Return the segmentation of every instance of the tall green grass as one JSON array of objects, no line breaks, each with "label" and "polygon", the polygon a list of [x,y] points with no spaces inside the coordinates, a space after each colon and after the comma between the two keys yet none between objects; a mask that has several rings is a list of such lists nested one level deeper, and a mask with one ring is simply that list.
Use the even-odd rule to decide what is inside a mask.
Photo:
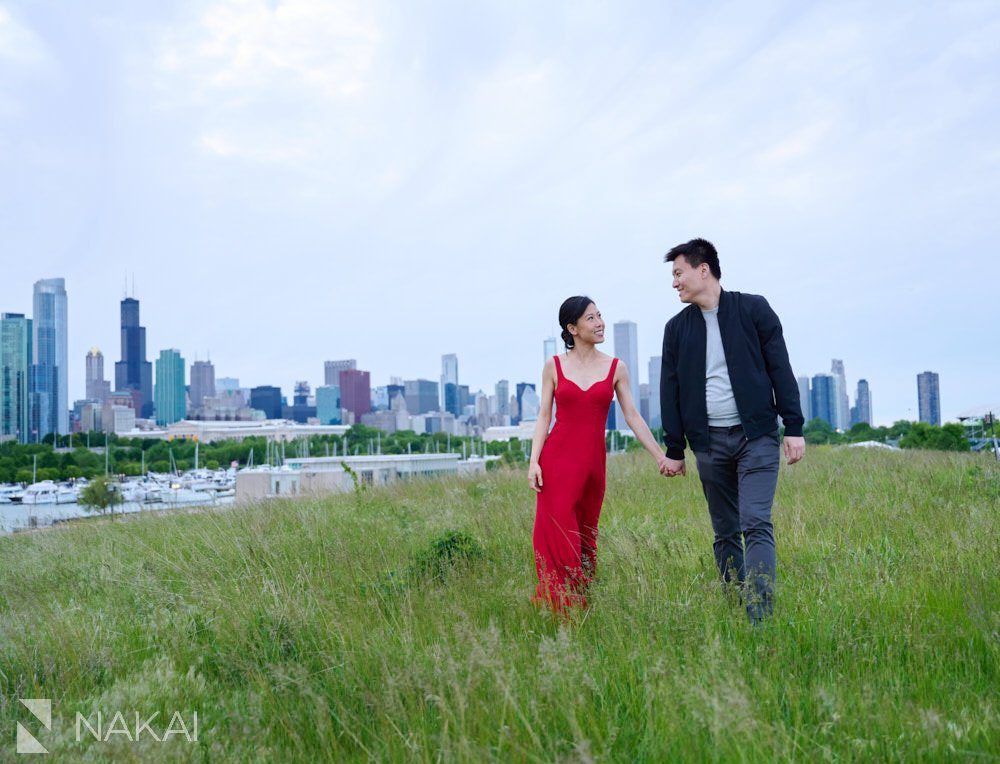
[{"label": "tall green grass", "polygon": [[[46,748],[71,760],[293,761],[388,760],[439,761],[917,761],[1000,760],[1000,471],[984,456],[817,449],[791,470],[783,466],[774,512],[779,564],[776,613],[763,627],[751,628],[741,607],[719,588],[714,570],[709,519],[697,477],[662,479],[646,456],[611,458],[591,607],[567,623],[529,604],[535,585],[531,538],[535,502],[521,471],[406,485],[343,496],[268,503],[192,514],[161,514],[0,538],[0,759],[13,758],[15,719],[35,730]],[[199,740],[75,742],[73,715],[98,710],[199,714]],[[52,731],[38,730],[16,698],[52,697],[56,722]]]}]

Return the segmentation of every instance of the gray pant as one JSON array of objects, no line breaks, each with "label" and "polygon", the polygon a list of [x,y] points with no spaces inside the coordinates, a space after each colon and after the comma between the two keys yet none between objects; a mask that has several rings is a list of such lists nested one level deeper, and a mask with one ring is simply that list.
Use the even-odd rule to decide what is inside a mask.
[{"label": "gray pant", "polygon": [[771,516],[779,469],[780,449],[777,431],[747,441],[741,425],[727,428],[709,427],[710,451],[695,453],[698,469],[714,532],[714,550],[716,563],[724,582],[731,582],[734,572],[745,596],[748,615],[754,623],[773,612],[773,588],[776,572],[776,551]]}]

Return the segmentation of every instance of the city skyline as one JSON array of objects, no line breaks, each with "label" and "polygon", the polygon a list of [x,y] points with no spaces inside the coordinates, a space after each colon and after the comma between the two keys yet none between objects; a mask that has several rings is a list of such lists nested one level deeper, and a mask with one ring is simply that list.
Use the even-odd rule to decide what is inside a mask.
[{"label": "city skyline", "polygon": [[677,243],[703,235],[720,250],[723,288],[764,295],[781,318],[794,372],[811,375],[844,358],[850,391],[862,369],[876,395],[876,421],[918,418],[912,376],[928,367],[942,374],[942,419],[998,398],[992,303],[965,289],[941,288],[942,252],[957,252],[979,284],[998,281],[1000,262],[991,253],[1000,228],[992,200],[1000,196],[997,82],[1000,60],[1000,10],[988,4],[823,5],[776,2],[761,6],[642,4],[587,9],[449,6],[434,10],[369,4],[334,12],[321,2],[235,3],[54,6],[0,1],[0,115],[3,277],[0,281],[0,311],[32,315],[31,284],[42,277],[65,277],[69,292],[69,388],[74,399],[84,390],[82,357],[91,346],[118,354],[116,303],[133,274],[151,354],[176,346],[191,360],[211,354],[221,374],[292,388],[298,378],[320,383],[315,364],[326,358],[357,357],[377,384],[395,375],[439,379],[441,353],[458,355],[463,379],[487,390],[495,379],[539,382],[541,341],[555,335],[558,306],[571,294],[591,294],[610,325],[627,317],[639,325],[638,363],[661,353],[662,327],[680,308],[662,254]]},{"label": "city skyline", "polygon": [[[850,397],[846,391],[848,387],[844,361],[835,357],[831,363],[831,374],[797,374],[801,398],[804,382],[811,391],[812,381],[822,377],[830,378],[830,392],[822,391],[818,395],[829,404],[829,412],[819,414],[811,410],[817,400],[812,391],[803,401],[803,412],[810,419],[817,415],[828,419],[837,429],[846,430],[856,421],[869,421],[875,425],[889,425],[893,420],[872,416],[871,394],[868,379],[857,377],[855,397]],[[458,355],[454,353],[440,355],[441,384],[426,377],[412,376],[408,383],[432,383],[435,389],[407,395],[412,413],[425,413],[433,410],[448,411],[457,415],[467,405],[476,403],[472,394],[482,392],[488,397],[499,381],[509,379],[509,374],[493,382],[474,385],[458,384]],[[134,297],[127,297],[120,302],[122,356],[135,356],[129,364],[126,358],[115,363],[116,374],[131,392],[140,406],[140,391],[129,387],[130,374],[140,373],[128,367],[140,366],[145,357],[145,326],[139,326],[140,301]],[[366,378],[360,381],[372,392],[385,385],[375,384],[379,381],[367,368],[358,372],[358,360],[351,359],[344,361],[321,360],[323,384],[317,383],[316,388],[331,384],[331,379],[337,378],[338,397],[342,396],[339,381],[344,370]],[[183,383],[195,389],[194,399],[214,392],[215,378],[214,364],[209,361],[194,361],[189,368],[181,358],[181,373],[186,368],[204,378],[200,380],[194,377]],[[614,324],[615,343],[609,348],[602,346],[603,350],[614,352],[616,343],[630,356],[636,354],[632,346],[637,344],[638,327],[636,323],[625,319]],[[73,401],[90,399],[94,381],[90,374],[103,367],[103,353],[95,346],[90,348],[84,358],[86,392],[82,398],[71,395]],[[653,355],[644,363],[642,359],[635,363],[641,373],[633,375],[633,387],[657,382],[652,370]],[[246,389],[253,387],[274,387],[280,389],[284,398],[289,401],[292,397],[288,392],[294,385],[274,384],[273,373],[270,380],[263,380],[254,385],[242,385]],[[365,407],[356,405],[364,396],[362,389],[354,392],[348,388],[347,400],[356,402],[343,408],[353,410]],[[940,415],[940,394],[936,381],[938,376],[935,372],[934,404],[938,413],[934,421],[950,421]],[[5,313],[5,318],[26,320],[28,327],[32,325],[31,317]],[[37,281],[35,285],[45,282],[59,282],[65,305],[65,283],[63,279]],[[916,422],[921,419],[919,393],[913,407],[918,411],[918,417],[904,417]],[[553,337],[546,337],[543,342],[545,354],[552,349]],[[651,403],[649,410],[652,417],[658,415],[658,406]],[[104,380],[103,395],[110,394],[110,382]],[[444,381],[446,377],[454,388],[446,394]],[[393,381],[407,375],[394,374],[389,377],[390,387]],[[518,385],[529,384],[538,385],[531,380],[519,380]],[[165,348],[160,353],[170,352],[181,353],[173,348]],[[639,394],[635,393],[637,407],[641,401]],[[863,396],[860,407],[858,399],[859,394]],[[452,401],[449,405],[445,399],[448,395]],[[74,365],[70,362],[70,378]],[[161,421],[161,416],[157,413],[154,418]],[[192,411],[199,404],[191,403]],[[648,376],[642,375],[644,365]],[[432,407],[431,398],[438,403]],[[146,365],[153,367],[152,362],[146,361]],[[622,429],[622,425],[616,422],[617,428]],[[649,388],[652,399],[654,390]],[[67,406],[67,421],[70,412]],[[859,419],[862,413],[867,416]],[[100,402],[100,396],[94,396]]]}]

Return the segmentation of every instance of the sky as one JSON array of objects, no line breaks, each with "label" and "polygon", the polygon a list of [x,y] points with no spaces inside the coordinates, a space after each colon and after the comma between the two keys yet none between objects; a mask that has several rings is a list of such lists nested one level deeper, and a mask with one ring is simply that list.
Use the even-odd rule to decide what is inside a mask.
[{"label": "sky", "polygon": [[321,2],[316,0],[127,3],[0,0],[0,311],[30,313],[34,281],[64,276],[69,297],[69,400],[84,397],[84,356],[93,345],[104,351],[107,377],[120,357],[119,302],[127,292],[140,300],[150,361],[164,348],[178,347],[188,362],[211,357],[218,376],[239,377],[241,385],[323,383],[323,360],[355,358],[379,386],[393,377],[439,379],[442,353],[457,353],[461,383],[492,393],[496,380],[540,380],[543,339],[558,335],[557,308],[571,294],[590,294],[608,322],[637,322],[641,381],[648,381],[648,357],[659,354],[664,323],[680,309],[662,255],[675,244],[701,235],[719,249],[723,288],[765,295],[780,317],[796,375],[830,372],[831,358],[844,359],[851,399],[859,376],[870,381],[875,424],[917,418],[916,374],[938,371],[945,420],[977,405],[1000,403],[997,300],[1000,271],[1000,6],[996,2],[754,3]]}]

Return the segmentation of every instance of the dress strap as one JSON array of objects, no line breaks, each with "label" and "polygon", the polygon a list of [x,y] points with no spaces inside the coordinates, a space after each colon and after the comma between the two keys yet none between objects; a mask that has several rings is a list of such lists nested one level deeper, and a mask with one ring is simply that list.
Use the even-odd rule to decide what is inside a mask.
[{"label": "dress strap", "polygon": [[555,362],[555,366],[557,371],[557,379],[565,379],[564,375],[562,371],[561,364],[559,357],[557,355],[553,357]]},{"label": "dress strap", "polygon": [[609,373],[608,379],[611,381],[612,387],[616,368],[619,359],[617,357],[613,357],[613,359]]}]

